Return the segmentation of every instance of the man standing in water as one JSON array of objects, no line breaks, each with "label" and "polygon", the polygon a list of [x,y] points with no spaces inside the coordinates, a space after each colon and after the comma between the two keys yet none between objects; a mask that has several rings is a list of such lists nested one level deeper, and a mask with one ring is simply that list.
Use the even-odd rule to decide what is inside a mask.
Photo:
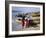
[{"label": "man standing in water", "polygon": [[26,23],[24,23],[25,17],[24,15],[22,18],[22,30],[24,28],[24,24]]},{"label": "man standing in water", "polygon": [[28,19],[24,18],[27,16],[23,14],[22,19],[22,28],[24,28],[28,27],[29,21],[28,23]]}]

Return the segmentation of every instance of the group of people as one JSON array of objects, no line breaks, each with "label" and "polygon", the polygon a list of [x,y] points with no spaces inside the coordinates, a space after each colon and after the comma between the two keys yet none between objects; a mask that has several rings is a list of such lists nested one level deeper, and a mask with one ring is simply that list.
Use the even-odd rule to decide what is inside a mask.
[{"label": "group of people", "polygon": [[30,24],[31,26],[32,20],[30,19],[22,19],[22,27],[25,28],[29,27]]}]

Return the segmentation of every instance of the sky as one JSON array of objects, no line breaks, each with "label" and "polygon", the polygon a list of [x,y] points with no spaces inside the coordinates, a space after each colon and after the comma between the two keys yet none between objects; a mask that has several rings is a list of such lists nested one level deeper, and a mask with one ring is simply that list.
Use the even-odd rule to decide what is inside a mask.
[{"label": "sky", "polygon": [[12,7],[12,14],[15,15],[18,13],[27,13],[38,12],[40,11],[40,8],[36,7]]}]

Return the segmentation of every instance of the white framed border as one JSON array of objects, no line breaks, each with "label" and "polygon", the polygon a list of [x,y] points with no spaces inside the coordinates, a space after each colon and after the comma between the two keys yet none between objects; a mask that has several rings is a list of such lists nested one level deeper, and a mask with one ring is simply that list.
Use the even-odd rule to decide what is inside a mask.
[{"label": "white framed border", "polygon": [[[43,33],[43,6],[41,5],[28,5],[16,4],[9,4],[9,35],[16,35],[27,34],[34,34],[39,33]],[[12,7],[16,7],[14,6],[19,7],[39,7],[40,9],[40,30],[36,30],[38,31],[34,30],[24,31],[12,31]]]}]

